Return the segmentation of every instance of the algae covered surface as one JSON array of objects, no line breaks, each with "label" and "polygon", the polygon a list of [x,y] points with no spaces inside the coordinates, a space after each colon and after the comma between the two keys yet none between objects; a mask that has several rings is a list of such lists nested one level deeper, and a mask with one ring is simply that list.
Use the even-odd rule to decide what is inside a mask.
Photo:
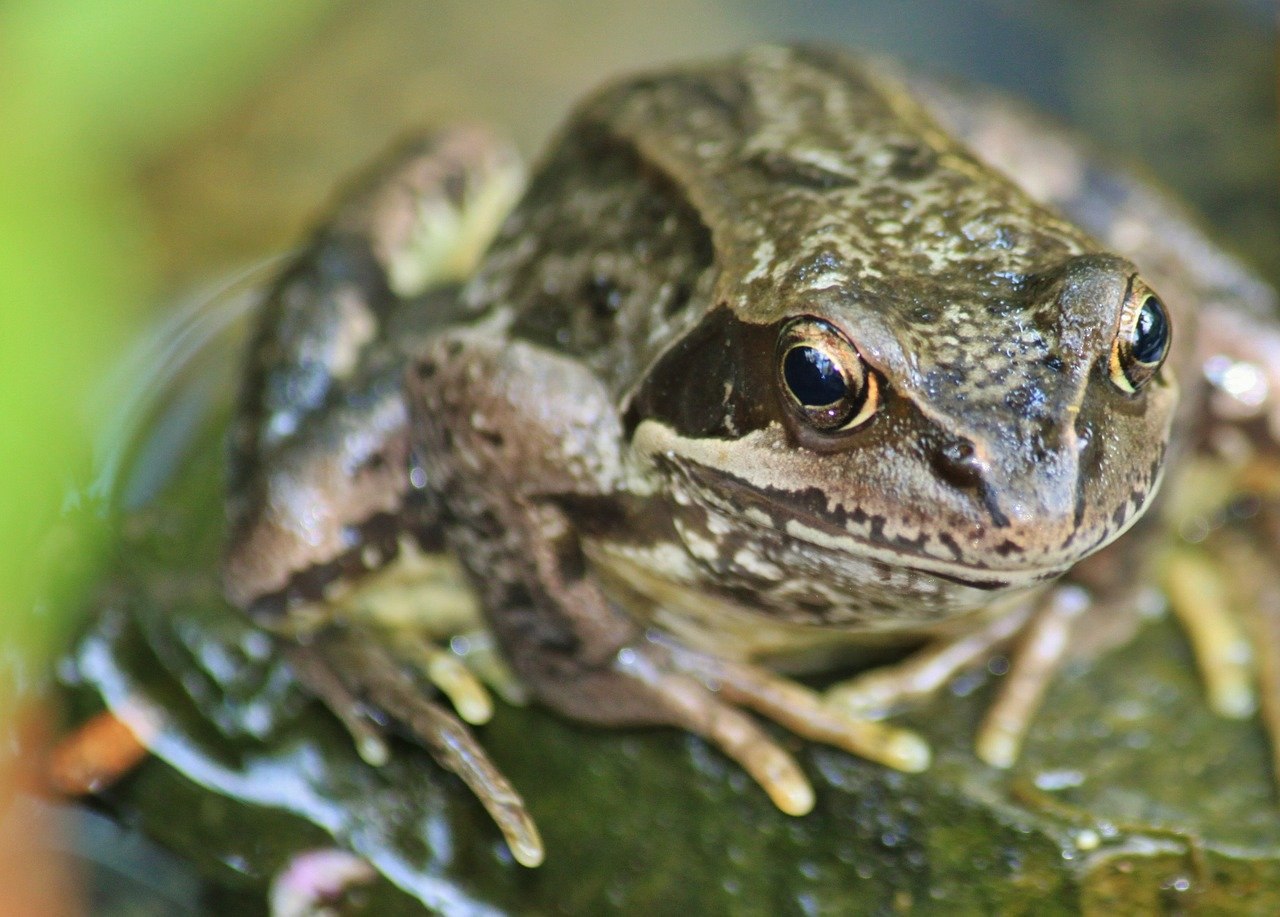
[{"label": "algae covered surface", "polygon": [[220,451],[212,430],[159,501],[127,524],[113,576],[98,596],[99,618],[78,647],[71,670],[86,710],[100,699],[160,724],[154,758],[106,795],[107,806],[195,866],[212,886],[240,891],[239,905],[265,902],[267,883],[297,852],[337,844],[368,858],[382,877],[355,895],[363,913],[530,913],[959,913],[1280,912],[1280,808],[1268,777],[1265,742],[1256,723],[1219,720],[1207,711],[1184,640],[1169,620],[1154,620],[1128,645],[1066,675],[1053,688],[1020,764],[1007,775],[980,764],[970,751],[971,736],[998,676],[975,676],[905,718],[934,742],[936,765],[920,776],[894,773],[832,749],[793,743],[817,790],[818,808],[803,819],[783,816],[742,772],[700,741],[669,730],[605,731],[575,725],[537,709],[502,705],[479,736],[524,796],[547,842],[547,862],[535,871],[515,865],[480,805],[420,749],[401,743],[382,769],[365,765],[336,721],[298,687],[268,638],[223,603],[214,577],[220,545]]}]

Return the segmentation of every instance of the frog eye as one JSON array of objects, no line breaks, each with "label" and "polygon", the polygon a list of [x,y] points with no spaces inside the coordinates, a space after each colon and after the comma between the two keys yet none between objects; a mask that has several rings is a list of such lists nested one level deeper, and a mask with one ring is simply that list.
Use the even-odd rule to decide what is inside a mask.
[{"label": "frog eye", "polygon": [[1111,381],[1124,392],[1134,393],[1146,384],[1158,371],[1169,350],[1171,338],[1171,323],[1166,309],[1162,302],[1140,279],[1133,278],[1121,313],[1119,331],[1112,345],[1109,366]]},{"label": "frog eye", "polygon": [[852,429],[868,420],[875,412],[878,402],[878,387],[875,375],[869,370],[853,345],[833,325],[819,319],[806,317],[793,320],[782,330],[777,347],[777,368],[779,380],[792,407],[804,421],[823,432],[834,432]]}]

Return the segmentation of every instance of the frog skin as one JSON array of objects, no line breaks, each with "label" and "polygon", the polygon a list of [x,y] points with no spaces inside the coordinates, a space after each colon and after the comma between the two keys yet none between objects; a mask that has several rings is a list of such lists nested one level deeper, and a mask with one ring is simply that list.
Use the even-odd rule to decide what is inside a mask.
[{"label": "frog skin", "polygon": [[[483,687],[431,645],[441,634],[427,583],[448,553],[461,567],[505,662],[534,699],[574,719],[608,726],[671,725],[703,736],[744,767],[786,813],[808,812],[814,793],[794,758],[747,713],[904,771],[928,766],[924,740],[879,718],[1019,636],[1013,671],[977,740],[981,757],[1008,767],[1078,617],[1135,595],[1134,562],[1162,531],[1154,515],[1136,527],[1171,467],[1205,451],[1209,428],[1254,423],[1273,401],[1233,418],[1201,369],[1209,352],[1270,372],[1272,293],[1208,244],[1172,205],[1137,181],[1102,167],[1055,128],[990,100],[826,49],[767,47],[717,61],[628,79],[602,89],[577,108],[482,258],[480,246],[515,185],[512,154],[470,128],[444,133],[398,154],[340,201],[333,217],[275,287],[255,338],[232,441],[227,595],[284,638],[300,676],[347,722],[370,761],[385,758],[379,727],[394,722],[472,786],[526,866],[542,861],[542,845],[520,799],[431,684],[471,723],[488,718]],[[879,656],[892,647],[924,649],[821,694],[786,677]],[[1005,170],[1041,192],[1037,201],[952,136],[976,143]],[[1037,171],[1047,155],[1062,168],[1047,188]]]}]

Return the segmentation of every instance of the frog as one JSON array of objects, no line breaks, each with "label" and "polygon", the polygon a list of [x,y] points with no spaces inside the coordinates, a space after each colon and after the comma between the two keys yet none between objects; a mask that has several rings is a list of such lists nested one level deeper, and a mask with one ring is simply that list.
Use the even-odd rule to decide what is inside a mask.
[{"label": "frog", "polygon": [[[1135,604],[1154,587],[1184,623],[1220,713],[1250,717],[1261,700],[1273,738],[1279,731],[1275,633],[1250,638],[1235,621],[1215,567],[1168,535],[1190,518],[1209,518],[1246,489],[1272,520],[1280,354],[1274,291],[1216,248],[1169,197],[1105,160],[1060,126],[995,96],[826,46],[774,45],[613,81],[578,105],[527,180],[513,149],[474,125],[437,131],[400,147],[341,194],[330,215],[274,283],[252,336],[229,440],[226,596],[277,637],[300,680],[344,722],[368,762],[386,761],[388,730],[412,737],[478,796],[521,865],[541,864],[544,846],[523,800],[474,735],[493,712],[490,690],[598,727],[674,727],[704,739],[747,772],[784,814],[812,810],[815,790],[788,745],[762,723],[905,772],[928,769],[929,744],[890,716],[1004,650],[1012,665],[974,742],[977,755],[993,767],[1011,767],[1047,688],[1091,617]],[[1200,502],[1170,497],[1168,480],[1187,481]],[[1274,567],[1275,541],[1252,550]]]}]

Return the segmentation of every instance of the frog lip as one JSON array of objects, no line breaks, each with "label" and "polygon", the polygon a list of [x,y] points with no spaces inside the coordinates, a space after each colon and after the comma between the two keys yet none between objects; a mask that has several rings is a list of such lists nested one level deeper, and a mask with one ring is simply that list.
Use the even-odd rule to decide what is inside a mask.
[{"label": "frog lip", "polygon": [[[715,475],[715,487],[695,487],[696,501],[719,513],[733,515],[740,523],[763,533],[777,534],[810,545],[831,556],[855,555],[883,563],[888,567],[988,591],[1036,585],[1058,578],[1080,561],[1117,539],[1142,516],[1151,495],[1114,529],[1100,533],[1096,539],[1076,543],[1072,539],[1054,551],[1027,558],[1027,552],[1010,550],[1002,556],[993,550],[992,561],[980,564],[954,557],[925,552],[926,538],[909,539],[904,536],[869,538],[850,530],[839,522],[795,505],[785,494],[769,494],[725,471],[703,467],[701,471]],[[935,537],[935,543],[946,543]]]},{"label": "frog lip", "polygon": [[820,515],[788,508],[780,525],[774,520],[768,522],[749,513],[742,515],[748,523],[762,530],[778,532],[826,551],[848,554],[853,551],[893,568],[985,590],[996,590],[1032,586],[1059,578],[1079,562],[1103,549],[1124,535],[1147,511],[1164,478],[1161,468],[1152,486],[1141,503],[1135,507],[1113,528],[1105,529],[1090,540],[1070,538],[1055,549],[1035,556],[1035,561],[1018,559],[1027,555],[1023,552],[1010,552],[1004,558],[996,554],[992,562],[980,564],[954,557],[944,557],[923,551],[924,539],[910,540],[900,536],[897,540],[867,538],[849,530],[838,523]]},{"label": "frog lip", "polygon": [[[971,563],[952,557],[943,557],[923,551],[923,540],[897,540],[867,538],[849,530],[833,520],[800,509],[781,500],[770,499],[768,495],[724,472],[708,468],[717,477],[717,486],[710,490],[696,488],[696,501],[719,514],[733,514],[739,524],[768,536],[782,535],[787,539],[804,543],[839,561],[840,557],[856,556],[880,562],[893,569],[946,580],[984,590],[1000,590],[1016,585],[1047,581],[1061,575],[1076,559],[1044,565],[1012,564],[1003,567]],[[733,491],[739,499],[726,495]]]},{"label": "frog lip", "polygon": [[[1162,467],[1138,506],[1129,506],[1122,520],[1091,538],[1079,538],[1078,525],[1063,526],[1064,538],[1056,543],[1041,536],[1034,537],[1031,550],[991,548],[980,564],[966,559],[960,545],[945,532],[912,538],[884,534],[885,520],[860,509],[830,512],[828,494],[816,485],[801,488],[774,484],[769,474],[757,474],[755,481],[726,466],[724,457],[702,442],[679,436],[663,425],[646,421],[640,429],[648,438],[640,448],[680,484],[684,498],[738,524],[776,538],[779,534],[817,549],[825,555],[824,563],[838,564],[841,557],[855,556],[883,564],[888,568],[994,590],[1036,585],[1059,577],[1077,563],[1118,538],[1140,518],[1158,490],[1163,476]],[[850,528],[850,522],[869,529],[865,535]],[[1010,533],[1030,526],[1017,523]],[[926,550],[931,541],[938,551]]]},{"label": "frog lip", "polygon": [[1048,581],[1059,577],[1077,561],[1079,557],[1041,564],[1011,562],[1006,565],[979,564],[923,552],[921,547],[907,541],[894,542],[861,537],[831,522],[805,515],[793,515],[780,529],[752,519],[752,524],[775,532],[781,530],[789,537],[828,551],[851,553],[850,549],[862,556],[881,562],[890,567],[924,576],[934,577],[981,590],[996,590]]}]

